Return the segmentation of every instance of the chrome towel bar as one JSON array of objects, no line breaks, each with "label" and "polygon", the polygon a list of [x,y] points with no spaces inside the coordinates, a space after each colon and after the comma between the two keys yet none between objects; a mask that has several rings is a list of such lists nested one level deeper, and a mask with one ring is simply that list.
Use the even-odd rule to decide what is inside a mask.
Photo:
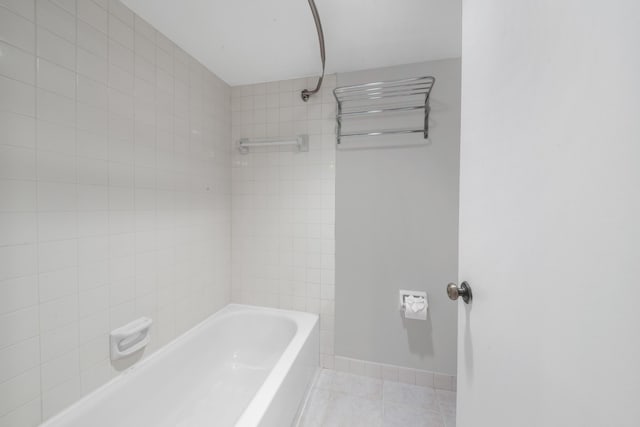
[{"label": "chrome towel bar", "polygon": [[425,131],[422,129],[390,129],[386,130],[383,130],[367,132],[362,132],[342,133],[341,137],[365,136],[374,136],[392,134],[421,133]]},{"label": "chrome towel bar", "polygon": [[337,115],[341,118],[347,117],[359,116],[377,113],[386,113],[407,111],[424,109],[424,105],[417,105],[419,106],[397,107],[385,108],[368,110],[358,111],[343,112]]},{"label": "chrome towel bar", "polygon": [[273,138],[243,138],[238,141],[237,147],[241,154],[249,154],[249,147],[283,146],[286,145],[292,145],[297,147],[297,151],[304,152],[309,151],[308,140],[308,135],[304,134],[295,137]]}]

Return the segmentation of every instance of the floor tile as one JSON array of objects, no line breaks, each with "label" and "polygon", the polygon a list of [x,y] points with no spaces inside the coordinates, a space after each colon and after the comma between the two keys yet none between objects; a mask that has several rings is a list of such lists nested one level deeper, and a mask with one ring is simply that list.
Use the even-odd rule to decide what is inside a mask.
[{"label": "floor tile", "polygon": [[321,369],[315,382],[314,387],[320,389],[325,389],[330,390],[332,381],[334,376],[334,371],[326,369]]},{"label": "floor tile", "polygon": [[330,388],[332,391],[345,393],[359,397],[378,400],[382,399],[382,380],[361,376],[339,372],[336,372],[333,377]]},{"label": "floor tile", "polygon": [[456,416],[454,415],[447,415],[443,414],[443,418],[445,423],[445,427],[456,427]]},{"label": "floor tile", "polygon": [[312,387],[309,398],[296,426],[303,427],[455,427],[456,417],[456,392],[437,390],[430,387],[407,384],[345,373],[327,369],[321,369]]},{"label": "floor tile", "polygon": [[301,415],[298,427],[321,427],[323,422],[330,399],[330,391],[318,388],[314,388],[311,392],[305,408]]},{"label": "floor tile", "polygon": [[431,388],[407,384],[389,381],[385,381],[383,387],[383,398],[385,402],[389,402],[403,404],[408,406],[419,407],[430,410],[439,411],[439,407],[435,390]]},{"label": "floor tile", "polygon": [[382,424],[382,402],[379,400],[368,399],[342,393],[332,392],[330,401],[327,408],[322,427],[380,427]]},{"label": "floor tile", "polygon": [[442,415],[437,411],[431,411],[419,407],[403,405],[390,402],[385,402],[383,408],[383,427],[444,427]]},{"label": "floor tile", "polygon": [[437,399],[441,413],[445,416],[451,417],[455,418],[456,410],[456,393],[454,392],[442,390],[436,390]]}]

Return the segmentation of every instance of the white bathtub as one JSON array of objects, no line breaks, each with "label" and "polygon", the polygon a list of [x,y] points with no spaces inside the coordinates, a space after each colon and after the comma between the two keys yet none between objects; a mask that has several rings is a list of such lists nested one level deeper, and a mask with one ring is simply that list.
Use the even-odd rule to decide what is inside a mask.
[{"label": "white bathtub", "polygon": [[319,348],[318,318],[314,314],[230,304],[167,346],[78,402],[43,425],[47,427],[227,427],[286,427],[291,425],[301,402],[318,366]]}]

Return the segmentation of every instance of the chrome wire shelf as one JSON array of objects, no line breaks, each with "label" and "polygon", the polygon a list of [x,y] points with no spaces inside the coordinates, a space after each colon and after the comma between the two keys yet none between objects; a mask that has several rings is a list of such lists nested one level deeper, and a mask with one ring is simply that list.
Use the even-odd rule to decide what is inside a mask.
[{"label": "chrome wire shelf", "polygon": [[[338,105],[336,117],[337,129],[337,144],[341,143],[343,137],[388,135],[395,134],[422,133],[426,140],[429,134],[429,118],[430,108],[429,104],[430,94],[435,82],[435,76],[423,76],[392,81],[376,82],[335,88],[333,92]],[[374,130],[368,130],[353,132],[343,132],[343,119],[366,117],[376,117],[377,115],[418,111],[424,109],[424,118],[423,127],[417,128]],[[383,103],[387,102],[394,102],[390,105]]]}]

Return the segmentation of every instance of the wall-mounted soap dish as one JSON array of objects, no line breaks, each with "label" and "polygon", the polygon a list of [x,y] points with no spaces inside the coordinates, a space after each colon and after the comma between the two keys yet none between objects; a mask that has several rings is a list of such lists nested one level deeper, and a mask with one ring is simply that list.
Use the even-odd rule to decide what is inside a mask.
[{"label": "wall-mounted soap dish", "polygon": [[153,323],[152,319],[146,317],[142,317],[114,330],[110,334],[110,354],[112,360],[117,360],[129,356],[145,347],[150,342],[150,329]]}]

